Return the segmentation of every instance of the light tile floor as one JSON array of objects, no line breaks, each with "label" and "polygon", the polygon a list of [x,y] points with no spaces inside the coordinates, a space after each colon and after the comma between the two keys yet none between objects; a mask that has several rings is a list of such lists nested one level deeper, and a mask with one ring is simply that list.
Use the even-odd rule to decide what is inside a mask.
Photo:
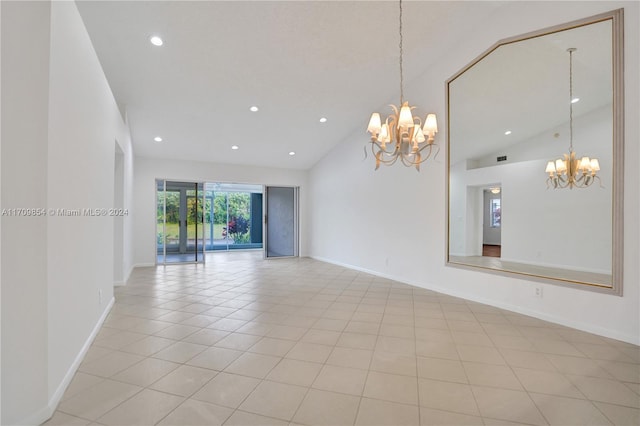
[{"label": "light tile floor", "polygon": [[182,265],[136,269],[126,287],[116,288],[116,302],[48,425],[62,424],[143,425],[544,425],[640,425],[640,351],[638,347],[496,308],[410,286],[306,258],[263,261],[258,252],[211,254],[206,265]]}]

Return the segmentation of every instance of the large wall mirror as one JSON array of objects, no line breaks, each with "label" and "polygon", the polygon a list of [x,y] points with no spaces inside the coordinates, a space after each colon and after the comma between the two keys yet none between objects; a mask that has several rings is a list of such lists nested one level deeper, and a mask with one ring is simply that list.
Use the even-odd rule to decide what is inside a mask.
[{"label": "large wall mirror", "polygon": [[[623,119],[623,10],[621,9],[571,23],[500,41],[447,81],[448,169],[448,216],[447,265],[477,269],[622,295],[622,249]],[[548,182],[547,164],[569,152],[570,142],[578,158],[585,156],[598,159],[599,167],[594,184],[584,188],[554,188],[553,182]],[[569,48],[578,49],[569,54]]]}]

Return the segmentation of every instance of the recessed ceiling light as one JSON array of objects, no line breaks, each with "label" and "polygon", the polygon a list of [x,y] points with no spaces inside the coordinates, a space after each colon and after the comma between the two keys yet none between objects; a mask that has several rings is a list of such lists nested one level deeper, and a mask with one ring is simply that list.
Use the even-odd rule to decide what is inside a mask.
[{"label": "recessed ceiling light", "polygon": [[256,106],[251,106],[250,109],[250,111],[255,112],[256,112],[260,109]]},{"label": "recessed ceiling light", "polygon": [[161,137],[157,136],[155,138],[154,136],[154,141],[157,142],[162,142],[163,139]]},{"label": "recessed ceiling light", "polygon": [[513,132],[509,130],[508,130],[503,134],[508,135],[509,135]]},{"label": "recessed ceiling light", "polygon": [[293,151],[289,152],[290,157],[291,156],[294,156],[296,153]]},{"label": "recessed ceiling light", "polygon": [[150,42],[155,46],[162,46],[163,44],[163,40],[158,36],[153,36],[150,38]]},{"label": "recessed ceiling light", "polygon": [[236,145],[234,145],[230,148],[233,150],[237,150],[240,148]]},{"label": "recessed ceiling light", "polygon": [[321,117],[319,121],[322,123],[323,123],[327,122],[327,118],[325,117]]},{"label": "recessed ceiling light", "polygon": [[574,97],[571,101],[571,103],[576,103],[580,101],[580,98],[576,97]]}]

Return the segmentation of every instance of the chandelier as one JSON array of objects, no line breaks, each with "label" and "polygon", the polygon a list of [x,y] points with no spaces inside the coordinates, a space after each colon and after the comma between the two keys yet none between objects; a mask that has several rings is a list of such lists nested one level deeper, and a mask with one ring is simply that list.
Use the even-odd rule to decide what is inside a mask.
[{"label": "chandelier", "polygon": [[577,159],[573,146],[573,105],[574,101],[573,92],[573,74],[572,57],[577,48],[570,48],[566,51],[569,52],[569,114],[570,142],[568,154],[564,154],[564,159],[560,158],[548,162],[545,171],[549,175],[547,179],[547,188],[551,186],[555,189],[560,188],[584,188],[588,187],[596,181],[601,179],[596,175],[600,168],[598,159],[594,158],[584,157]]},{"label": "chandelier", "polygon": [[407,167],[415,166],[419,172],[420,164],[427,160],[435,150],[436,156],[439,149],[434,142],[434,137],[437,132],[437,122],[435,114],[428,114],[423,123],[419,116],[414,116],[412,111],[415,107],[411,106],[404,100],[403,89],[403,45],[402,22],[402,0],[399,0],[399,58],[400,80],[400,108],[390,105],[393,111],[382,124],[380,113],[374,112],[371,116],[367,130],[371,135],[371,149],[376,161],[376,171],[381,164],[392,165],[399,160]]}]

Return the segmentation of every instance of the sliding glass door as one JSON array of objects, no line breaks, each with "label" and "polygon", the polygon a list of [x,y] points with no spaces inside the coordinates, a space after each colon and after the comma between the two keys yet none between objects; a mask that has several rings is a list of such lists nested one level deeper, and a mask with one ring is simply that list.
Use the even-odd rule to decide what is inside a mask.
[{"label": "sliding glass door", "polygon": [[204,262],[205,251],[263,249],[263,187],[259,185],[189,182],[181,182],[158,179],[156,183],[156,252],[158,264],[177,263],[195,263]]},{"label": "sliding glass door", "polygon": [[177,263],[198,263],[204,261],[205,238],[205,228],[204,223],[206,203],[204,184],[197,182],[179,182],[163,180],[156,180],[156,251],[158,264]]},{"label": "sliding glass door", "polygon": [[206,236],[206,250],[222,250],[257,249],[262,248],[262,186],[257,185],[237,184],[207,183],[205,187],[206,199],[211,201],[205,206],[209,222],[204,221],[208,229]]}]

